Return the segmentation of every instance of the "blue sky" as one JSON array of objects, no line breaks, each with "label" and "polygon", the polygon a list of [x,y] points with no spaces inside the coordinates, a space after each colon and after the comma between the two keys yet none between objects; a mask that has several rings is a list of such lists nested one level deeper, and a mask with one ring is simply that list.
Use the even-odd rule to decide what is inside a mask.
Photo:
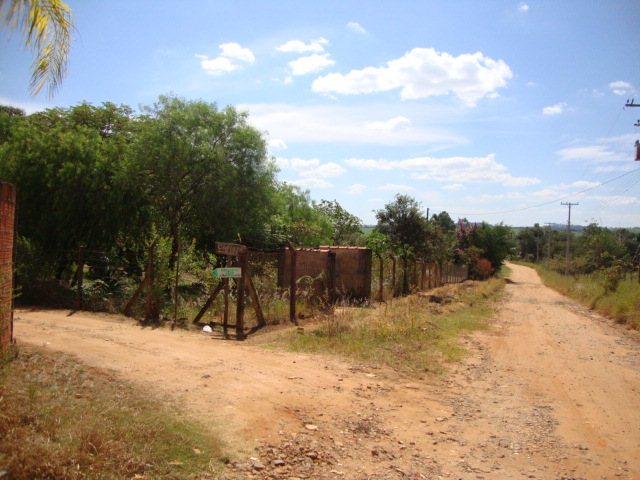
[{"label": "blue sky", "polygon": [[172,93],[188,99],[200,99],[249,111],[249,121],[267,134],[280,179],[309,190],[313,199],[335,199],[366,223],[375,223],[375,213],[399,193],[411,195],[432,213],[448,210],[452,217],[517,226],[567,221],[567,207],[560,202],[580,202],[572,210],[572,223],[585,225],[594,221],[606,226],[640,226],[640,162],[634,162],[634,141],[640,137],[640,128],[633,125],[640,117],[640,108],[623,108],[627,99],[640,97],[640,4],[637,0],[527,1],[212,1],[69,1],[77,30],[71,51],[68,75],[54,98],[28,95],[30,53],[21,47],[19,34],[0,31],[0,103],[20,106],[30,112],[52,106],[71,106],[83,101],[99,104],[106,101],[138,107],[152,104],[160,94]]}]

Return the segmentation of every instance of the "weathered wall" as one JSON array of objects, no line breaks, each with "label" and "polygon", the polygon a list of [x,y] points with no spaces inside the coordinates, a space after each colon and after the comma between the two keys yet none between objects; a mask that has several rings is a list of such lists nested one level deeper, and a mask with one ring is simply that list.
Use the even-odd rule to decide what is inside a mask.
[{"label": "weathered wall", "polygon": [[[327,290],[330,286],[331,254],[335,255],[335,262],[334,287],[336,297],[363,300],[369,300],[371,293],[371,249],[356,247],[345,247],[323,246],[318,249],[296,249],[296,278],[308,277],[309,281],[313,280],[314,291],[318,294],[328,293]],[[291,251],[287,249],[282,251],[279,263],[278,283],[281,288],[288,288],[290,281]]]},{"label": "weathered wall", "polygon": [[0,182],[0,354],[6,353],[13,341],[13,269],[14,247],[14,224],[16,191],[14,186],[8,183]]}]

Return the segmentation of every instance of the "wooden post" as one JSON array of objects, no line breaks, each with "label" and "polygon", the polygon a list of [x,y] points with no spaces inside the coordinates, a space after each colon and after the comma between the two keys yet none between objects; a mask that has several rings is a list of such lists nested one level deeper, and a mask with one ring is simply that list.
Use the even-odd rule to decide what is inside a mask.
[{"label": "wooden post", "polygon": [[237,293],[236,323],[236,340],[244,340],[245,336],[244,331],[244,294],[247,271],[247,259],[246,252],[241,252],[238,256],[239,263],[241,270],[241,277],[236,281]]},{"label": "wooden post", "polygon": [[422,291],[425,289],[426,271],[427,265],[425,261],[421,261],[421,274],[420,287],[420,291]]},{"label": "wooden post", "polygon": [[228,338],[228,329],[229,307],[229,291],[230,293],[229,284],[229,278],[224,278],[222,283],[224,291],[224,301],[223,324],[223,336],[225,339]]},{"label": "wooden post", "polygon": [[194,319],[192,323],[197,324],[201,319],[205,313],[210,307],[213,302],[220,291],[222,290],[224,282],[220,282],[215,288],[210,295],[205,304],[200,310]]},{"label": "wooden post", "polygon": [[384,301],[384,260],[382,256],[379,256],[380,271],[379,272],[379,294],[378,299],[381,303],[382,302]]},{"label": "wooden post", "polygon": [[328,301],[330,305],[333,305],[336,301],[335,281],[336,271],[336,253],[333,251],[329,251],[327,257],[327,291]]},{"label": "wooden post", "polygon": [[145,316],[145,321],[154,320],[158,320],[158,310],[154,292],[154,261],[156,244],[155,242],[151,245],[147,265],[147,273],[146,278],[147,290]]},{"label": "wooden post", "polygon": [[296,267],[296,257],[297,253],[291,243],[287,240],[287,245],[291,253],[290,278],[290,308],[289,314],[291,322],[298,326],[298,322],[296,314],[296,302],[297,290]]},{"label": "wooden post", "polygon": [[254,309],[255,310],[258,323],[258,327],[262,327],[266,326],[266,322],[263,313],[260,303],[258,295],[252,280],[251,276],[248,271],[245,280],[245,286],[249,292]]},{"label": "wooden post", "polygon": [[391,257],[392,263],[392,274],[391,283],[392,293],[391,297],[393,298],[395,296],[396,278],[396,258],[393,254]]},{"label": "wooden post", "polygon": [[81,310],[83,307],[83,281],[84,273],[85,257],[85,253],[86,245],[82,244],[79,246],[78,253],[77,263],[76,280],[77,291],[76,304],[76,310]]},{"label": "wooden post", "polygon": [[178,241],[175,269],[176,267],[174,286],[174,313],[173,317],[172,328],[174,328],[177,323],[178,303],[178,290],[179,280],[180,258],[180,244]]},{"label": "wooden post", "polygon": [[148,258],[145,268],[144,276],[140,284],[126,305],[123,312],[125,316],[131,316],[131,310],[142,291],[147,285],[149,278],[151,267],[150,267],[152,263],[148,260],[151,259],[152,261],[152,256],[151,252],[155,249],[156,241],[154,241],[150,247],[150,258]]}]

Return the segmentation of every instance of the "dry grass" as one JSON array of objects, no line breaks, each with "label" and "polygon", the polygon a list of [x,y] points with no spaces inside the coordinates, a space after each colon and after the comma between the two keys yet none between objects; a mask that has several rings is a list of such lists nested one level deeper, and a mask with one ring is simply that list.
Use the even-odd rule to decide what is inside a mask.
[{"label": "dry grass", "polygon": [[525,264],[536,269],[545,285],[578,301],[596,311],[615,320],[617,323],[626,324],[635,329],[640,329],[640,284],[635,273],[622,279],[614,291],[608,291],[605,287],[605,277],[601,274],[566,276],[537,264]]},{"label": "dry grass", "polygon": [[418,373],[423,372],[442,373],[445,363],[459,359],[466,353],[460,342],[460,335],[487,327],[487,320],[493,313],[493,302],[502,290],[505,282],[496,278],[485,282],[466,282],[462,284],[452,285],[423,294],[393,300],[392,305],[384,304],[374,309],[339,308],[334,315],[325,316],[321,321],[305,326],[304,332],[294,330],[265,338],[269,345],[281,345],[291,350],[334,354],[369,363],[390,366],[400,371]]},{"label": "dry grass", "polygon": [[67,356],[29,347],[22,347],[17,360],[0,365],[0,477],[18,480],[39,478],[62,479],[126,478],[151,479],[216,478],[223,461],[222,446],[218,439],[199,425],[179,419],[157,400],[150,398],[130,384],[117,380],[107,372],[84,366]]}]

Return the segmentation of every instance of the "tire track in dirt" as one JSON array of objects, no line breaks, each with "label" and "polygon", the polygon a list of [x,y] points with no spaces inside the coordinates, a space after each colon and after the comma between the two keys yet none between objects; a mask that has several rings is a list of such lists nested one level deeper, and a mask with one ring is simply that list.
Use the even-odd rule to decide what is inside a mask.
[{"label": "tire track in dirt", "polygon": [[471,354],[465,362],[452,366],[446,378],[407,378],[391,370],[355,365],[329,357],[266,350],[247,344],[217,341],[203,335],[181,331],[143,329],[124,317],[79,313],[69,317],[62,311],[19,311],[16,315],[16,339],[73,354],[92,366],[107,368],[157,393],[224,434],[232,450],[243,452],[228,467],[228,478],[346,478],[353,479],[454,478],[468,479],[513,478],[565,479],[640,478],[640,348],[636,334],[617,327],[545,287],[532,269],[513,265],[511,277],[492,330],[466,339]]}]

